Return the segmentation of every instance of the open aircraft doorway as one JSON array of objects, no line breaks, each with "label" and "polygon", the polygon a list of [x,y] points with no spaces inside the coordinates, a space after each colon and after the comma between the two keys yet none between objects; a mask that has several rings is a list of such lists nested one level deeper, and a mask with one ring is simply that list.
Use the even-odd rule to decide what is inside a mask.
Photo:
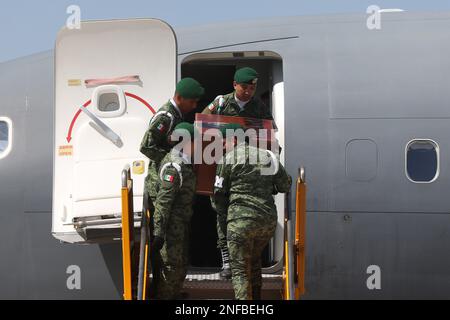
[{"label": "open aircraft doorway", "polygon": [[[273,52],[256,51],[252,52],[202,53],[191,55],[185,58],[181,66],[181,77],[192,77],[198,80],[205,87],[206,93],[198,105],[198,109],[190,115],[189,121],[194,121],[195,113],[201,113],[205,107],[218,96],[233,92],[233,79],[235,71],[243,67],[252,67],[259,73],[258,86],[255,96],[263,101],[266,105],[270,106],[278,129],[277,135],[280,145],[284,149],[284,94],[282,60],[280,56]],[[192,219],[191,246],[190,250],[191,264],[193,268],[205,268],[212,269],[221,267],[221,257],[220,252],[217,248],[216,215],[211,206],[209,197],[197,195],[196,201],[194,205],[194,214]],[[276,273],[282,269],[283,243],[284,195],[277,195],[276,200],[278,211],[278,225],[276,233],[270,244],[263,254],[263,265],[265,273]],[[281,155],[282,162],[284,162],[284,150]]]}]

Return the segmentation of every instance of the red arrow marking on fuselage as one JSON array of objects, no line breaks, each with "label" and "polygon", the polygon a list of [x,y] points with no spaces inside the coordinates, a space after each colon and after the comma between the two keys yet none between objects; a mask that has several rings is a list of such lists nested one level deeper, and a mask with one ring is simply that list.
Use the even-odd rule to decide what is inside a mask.
[{"label": "red arrow marking on fuselage", "polygon": [[140,97],[131,93],[126,92],[125,95],[129,97],[133,98],[144,104],[154,115],[155,113],[155,111],[151,105],[146,101]]},{"label": "red arrow marking on fuselage", "polygon": [[[83,110],[79,109],[76,114],[72,120],[69,130],[67,138],[66,139],[69,144],[72,139],[72,131],[76,121],[80,115],[82,111]],[[91,104],[91,100],[88,100],[83,106],[83,107],[87,107]]]},{"label": "red arrow marking on fuselage", "polygon": [[[138,101],[145,105],[154,115],[155,111],[151,105],[146,101],[140,97],[131,93],[125,92],[125,95]],[[79,109],[72,120],[69,130],[67,138],[66,139],[69,144],[72,139],[72,134],[73,128],[76,122],[82,111],[83,110]],[[89,100],[82,106],[86,108],[91,104],[91,102],[93,101]]]}]

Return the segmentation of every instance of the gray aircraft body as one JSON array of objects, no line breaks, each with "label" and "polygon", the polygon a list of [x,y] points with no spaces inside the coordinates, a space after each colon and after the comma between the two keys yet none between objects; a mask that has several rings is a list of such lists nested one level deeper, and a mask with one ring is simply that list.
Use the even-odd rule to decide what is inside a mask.
[{"label": "gray aircraft body", "polygon": [[[282,82],[284,87],[284,147],[286,167],[294,178],[300,165],[305,167],[307,180],[306,299],[450,298],[450,197],[445,196],[450,187],[450,173],[446,164],[450,163],[450,13],[382,13],[380,29],[372,30],[367,25],[367,15],[348,15],[284,18],[228,23],[176,29],[178,45],[178,77],[193,76],[205,85],[208,95],[202,102],[204,106],[218,95],[232,92],[232,75],[237,66],[254,66],[261,74],[258,95],[270,102],[274,89],[273,84]],[[0,64],[0,152],[10,152],[0,160],[1,281],[0,299],[120,299],[122,292],[121,243],[79,245],[61,243],[51,235],[52,211],[54,69],[54,53],[50,51]],[[203,260],[204,251],[194,244],[191,249],[195,266],[203,268],[220,266],[214,238],[214,223],[201,218],[207,199],[200,200],[192,231],[198,234],[199,226],[210,233],[211,251],[215,261]],[[74,286],[72,277],[74,270],[80,271],[80,284]],[[374,288],[371,276],[376,273],[380,281]]]}]

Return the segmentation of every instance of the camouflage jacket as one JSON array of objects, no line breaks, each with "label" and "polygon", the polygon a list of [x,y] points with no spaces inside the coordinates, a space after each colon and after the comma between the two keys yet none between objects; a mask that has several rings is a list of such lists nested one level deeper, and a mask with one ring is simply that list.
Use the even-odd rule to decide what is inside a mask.
[{"label": "camouflage jacket", "polygon": [[[240,218],[256,218],[260,215],[277,215],[273,195],[279,193],[285,193],[289,191],[292,181],[290,177],[283,166],[272,152],[254,147],[244,143],[240,143],[232,151],[225,155],[223,160],[223,164],[219,164],[217,168],[217,173],[212,200],[213,207],[217,212],[219,217],[224,217],[229,221]],[[254,161],[258,156],[260,161]]]},{"label": "camouflage jacket", "polygon": [[187,158],[181,154],[173,152],[169,152],[160,163],[160,167],[157,188],[157,195],[154,205],[155,209],[154,214],[154,235],[164,238],[168,227],[170,227],[170,222],[174,219],[184,222],[189,223],[192,213],[192,206],[195,194],[196,178],[192,166]]},{"label": "camouflage jacket", "polygon": [[164,157],[170,150],[172,147],[169,142],[169,138],[174,128],[183,121],[183,116],[170,101],[169,101],[158,110],[152,118],[150,122],[149,127],[143,138],[140,148],[140,152],[156,163],[159,164]]},{"label": "camouflage jacket", "polygon": [[273,118],[269,108],[260,100],[254,97],[241,109],[235,99],[235,92],[223,96],[219,96],[206,108],[204,113],[208,113],[227,116],[235,116],[253,118],[273,120]]}]

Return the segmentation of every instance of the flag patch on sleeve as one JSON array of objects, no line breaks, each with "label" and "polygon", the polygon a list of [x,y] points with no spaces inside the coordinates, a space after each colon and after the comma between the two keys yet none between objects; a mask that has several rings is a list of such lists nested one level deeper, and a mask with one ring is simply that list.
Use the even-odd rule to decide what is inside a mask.
[{"label": "flag patch on sleeve", "polygon": [[174,176],[170,175],[164,175],[163,180],[168,182],[173,183],[174,179]]},{"label": "flag patch on sleeve", "polygon": [[163,125],[162,123],[158,125],[157,129],[161,132],[163,132],[165,129],[164,123]]},{"label": "flag patch on sleeve", "polygon": [[210,111],[214,111],[216,108],[214,104],[212,103],[211,103],[208,108]]}]

